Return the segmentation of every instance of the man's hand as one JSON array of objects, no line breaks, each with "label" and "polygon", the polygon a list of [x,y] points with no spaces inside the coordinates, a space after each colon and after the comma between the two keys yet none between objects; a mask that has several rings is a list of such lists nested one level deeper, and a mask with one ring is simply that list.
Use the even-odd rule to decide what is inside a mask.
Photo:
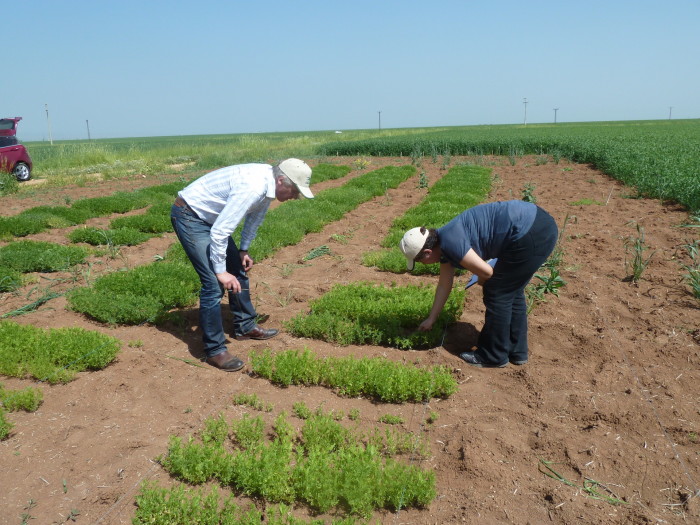
[{"label": "man's hand", "polygon": [[226,272],[216,274],[218,281],[223,285],[224,289],[230,291],[234,293],[240,293],[241,289],[241,285],[234,275]]},{"label": "man's hand", "polygon": [[249,255],[247,250],[240,250],[239,252],[242,265],[244,270],[247,272],[251,269],[254,263],[254,262],[250,256]]}]

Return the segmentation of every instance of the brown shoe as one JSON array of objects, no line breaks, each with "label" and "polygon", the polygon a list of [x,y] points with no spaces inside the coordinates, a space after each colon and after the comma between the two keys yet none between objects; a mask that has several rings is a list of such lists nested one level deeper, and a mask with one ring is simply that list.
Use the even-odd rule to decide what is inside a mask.
[{"label": "brown shoe", "polygon": [[232,355],[227,351],[206,359],[207,363],[221,370],[229,372],[237,371],[244,367],[244,362],[238,358]]},{"label": "brown shoe", "polygon": [[275,336],[280,332],[276,329],[264,329],[260,326],[256,325],[253,329],[246,333],[242,335],[234,335],[235,339],[240,340],[246,340],[250,339],[257,340],[264,340],[269,339]]}]

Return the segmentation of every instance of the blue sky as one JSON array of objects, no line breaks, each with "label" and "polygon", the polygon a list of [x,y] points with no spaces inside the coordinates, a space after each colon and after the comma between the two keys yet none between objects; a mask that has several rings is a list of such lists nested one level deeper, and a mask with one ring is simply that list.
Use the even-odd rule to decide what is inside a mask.
[{"label": "blue sky", "polygon": [[381,111],[381,128],[523,123],[553,122],[556,108],[558,122],[661,119],[700,118],[700,3],[696,0],[515,1],[427,0],[198,0],[123,0],[107,2],[75,0],[4,1],[0,9],[5,28],[4,78],[0,86],[0,116],[23,116],[18,135],[24,140],[48,140],[49,120],[53,139],[86,139],[88,126],[92,138],[377,128]]}]

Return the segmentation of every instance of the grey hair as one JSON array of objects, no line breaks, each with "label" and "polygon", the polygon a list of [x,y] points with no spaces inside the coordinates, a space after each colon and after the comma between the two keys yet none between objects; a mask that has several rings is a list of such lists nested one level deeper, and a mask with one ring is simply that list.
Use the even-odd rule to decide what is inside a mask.
[{"label": "grey hair", "polygon": [[288,188],[295,188],[296,186],[294,182],[286,176],[278,166],[273,166],[273,173],[276,179],[281,181],[282,185]]}]

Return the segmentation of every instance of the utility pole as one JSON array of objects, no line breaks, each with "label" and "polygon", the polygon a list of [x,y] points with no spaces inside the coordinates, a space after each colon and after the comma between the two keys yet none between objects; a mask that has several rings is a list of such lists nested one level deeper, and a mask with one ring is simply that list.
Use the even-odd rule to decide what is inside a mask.
[{"label": "utility pole", "polygon": [[86,118],[86,123],[88,139],[89,143],[91,140],[90,134],[89,123],[87,119]]},{"label": "utility pole", "polygon": [[378,129],[381,130],[381,111],[378,111]]},{"label": "utility pole", "polygon": [[672,111],[673,107],[669,107],[669,115],[668,119],[671,120]]},{"label": "utility pole", "polygon": [[526,98],[523,99],[524,109],[524,124],[526,127],[527,121],[527,103],[528,103]]},{"label": "utility pole", "polygon": [[50,144],[53,145],[52,135],[50,119],[49,117],[48,104],[45,104],[46,115],[47,117],[48,132],[49,136]]},{"label": "utility pole", "polygon": [[557,122],[557,112],[559,108],[554,108],[554,124],[558,123]]}]

